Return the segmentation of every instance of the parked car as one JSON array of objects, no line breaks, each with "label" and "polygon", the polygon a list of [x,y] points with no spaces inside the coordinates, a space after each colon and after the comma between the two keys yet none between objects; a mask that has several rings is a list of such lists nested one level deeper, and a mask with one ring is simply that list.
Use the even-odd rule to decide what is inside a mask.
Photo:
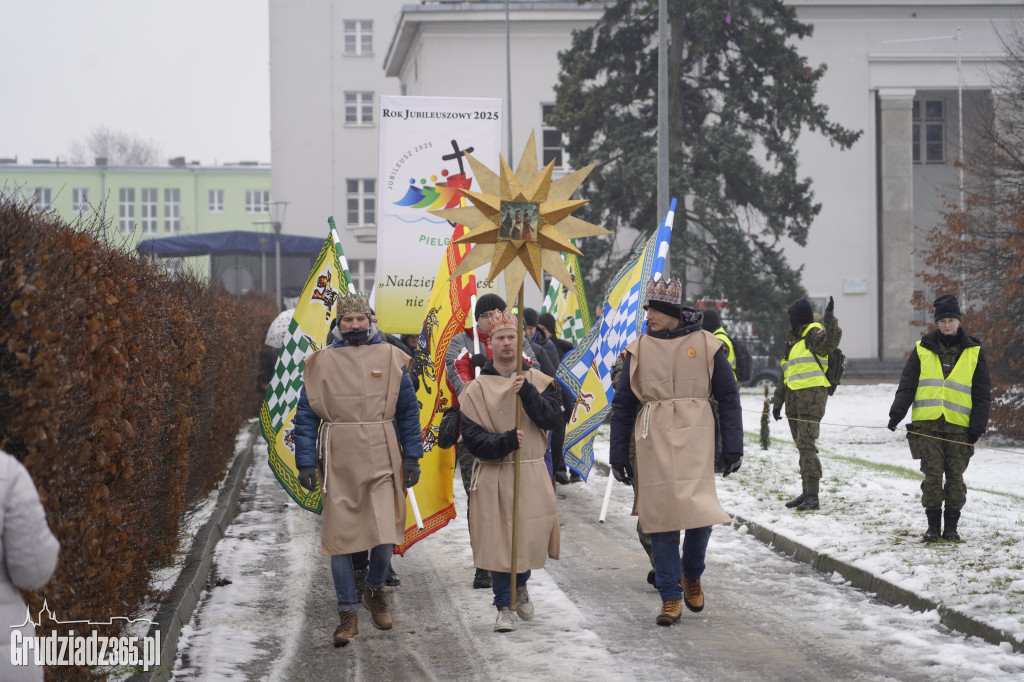
[{"label": "parked car", "polygon": [[762,388],[767,385],[772,392],[781,379],[781,367],[778,361],[770,358],[769,356],[759,355],[761,356],[752,356],[752,362],[753,366],[751,380],[742,385],[750,387]]}]

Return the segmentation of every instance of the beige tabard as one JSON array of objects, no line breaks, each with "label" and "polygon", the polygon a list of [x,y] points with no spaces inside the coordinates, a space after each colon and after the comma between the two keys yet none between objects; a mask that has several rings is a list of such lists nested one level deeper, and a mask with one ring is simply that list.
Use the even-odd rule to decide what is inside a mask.
[{"label": "beige tabard", "polygon": [[[520,456],[520,496],[518,525],[517,572],[543,568],[547,556],[557,560],[559,554],[559,530],[554,492],[544,459],[547,433],[532,422],[523,409],[521,423],[524,438]],[[469,501],[469,526],[475,566],[482,569],[503,572],[511,572],[511,555],[514,477],[514,452],[500,460],[488,461],[476,459]],[[473,380],[459,397],[462,411],[469,419],[492,433],[505,432],[515,427],[515,394],[512,388],[512,378],[492,375],[482,375]],[[534,369],[524,371],[527,380],[542,393],[554,379]]]},{"label": "beige tabard", "polygon": [[639,514],[640,525],[646,533],[673,531],[730,522],[731,518],[719,504],[714,477],[715,424],[709,399],[715,352],[724,344],[709,332],[699,330],[687,335],[670,339],[657,339],[647,335],[639,336],[625,350],[633,356],[630,362],[630,386],[642,404],[634,428],[636,447],[636,497],[633,514]]},{"label": "beige tabard", "polygon": [[381,544],[401,544],[404,534],[406,505],[402,481],[401,453],[393,421],[401,383],[402,369],[410,358],[389,343],[324,349],[309,356],[305,362],[304,378],[306,394],[311,408],[323,421],[320,432],[320,451],[325,457],[321,491],[323,502],[322,555],[327,556],[363,551]]}]

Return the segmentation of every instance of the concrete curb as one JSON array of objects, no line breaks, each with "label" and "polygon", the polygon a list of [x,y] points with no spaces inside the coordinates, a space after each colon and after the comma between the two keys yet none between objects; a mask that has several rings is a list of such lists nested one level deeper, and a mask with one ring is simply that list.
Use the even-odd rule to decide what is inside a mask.
[{"label": "concrete curb", "polygon": [[[889,604],[905,606],[917,612],[937,611],[942,625],[968,636],[978,637],[991,644],[998,645],[1008,643],[1016,653],[1024,652],[1024,642],[1016,641],[1010,633],[978,620],[964,613],[922,596],[872,574],[801,544],[764,526],[733,514],[733,528],[745,524],[753,537],[775,551],[806,564],[823,573],[838,573],[854,587],[868,593],[873,594],[880,600]],[[602,462],[595,462],[594,466],[609,474],[610,468]]]},{"label": "concrete curb", "polygon": [[182,627],[190,621],[211,571],[215,547],[234,518],[242,484],[252,463],[254,447],[260,437],[259,425],[248,425],[252,436],[248,449],[237,455],[227,475],[211,517],[197,533],[182,570],[167,600],[156,613],[154,624],[147,636],[153,636],[159,631],[161,649],[160,666],[146,672],[133,675],[130,680],[142,682],[163,682],[172,678],[172,673],[177,654],[177,647]]},{"label": "concrete curb", "polygon": [[808,565],[823,573],[838,573],[854,587],[875,596],[886,603],[905,606],[918,612],[937,611],[942,625],[968,636],[978,637],[991,644],[998,645],[1008,643],[1016,653],[1024,652],[1024,643],[1016,641],[1011,634],[933,600],[921,596],[870,573],[810,548],[759,524],[734,515],[733,526],[745,525],[755,538],[776,551]]}]

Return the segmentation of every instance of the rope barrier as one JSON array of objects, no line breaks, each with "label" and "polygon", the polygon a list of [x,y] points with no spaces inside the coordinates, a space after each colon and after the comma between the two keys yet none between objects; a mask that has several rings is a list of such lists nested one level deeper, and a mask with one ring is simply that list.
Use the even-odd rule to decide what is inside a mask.
[{"label": "rope barrier", "polygon": [[[842,424],[822,422],[785,416],[784,419],[809,423],[817,423],[821,425],[832,426],[846,428],[856,428],[879,429],[889,430],[887,426],[860,425],[854,424]],[[900,431],[906,433],[912,433],[916,436],[960,445],[967,444],[962,441],[956,441],[920,432],[909,432],[905,429],[897,427],[895,431]],[[974,448],[992,450],[1013,454],[1024,455],[1024,452],[993,446],[974,444]],[[742,411],[754,413],[760,415],[765,415],[765,410],[754,410],[742,407]]]}]

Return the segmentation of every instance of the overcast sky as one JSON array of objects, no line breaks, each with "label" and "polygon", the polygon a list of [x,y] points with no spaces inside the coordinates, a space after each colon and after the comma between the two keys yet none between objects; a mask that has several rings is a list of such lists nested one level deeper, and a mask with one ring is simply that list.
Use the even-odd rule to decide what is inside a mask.
[{"label": "overcast sky", "polygon": [[0,65],[0,157],[18,157],[19,164],[35,158],[68,158],[73,143],[101,125],[154,141],[162,159],[181,156],[207,164],[249,160],[270,162],[268,0],[0,0]]}]

